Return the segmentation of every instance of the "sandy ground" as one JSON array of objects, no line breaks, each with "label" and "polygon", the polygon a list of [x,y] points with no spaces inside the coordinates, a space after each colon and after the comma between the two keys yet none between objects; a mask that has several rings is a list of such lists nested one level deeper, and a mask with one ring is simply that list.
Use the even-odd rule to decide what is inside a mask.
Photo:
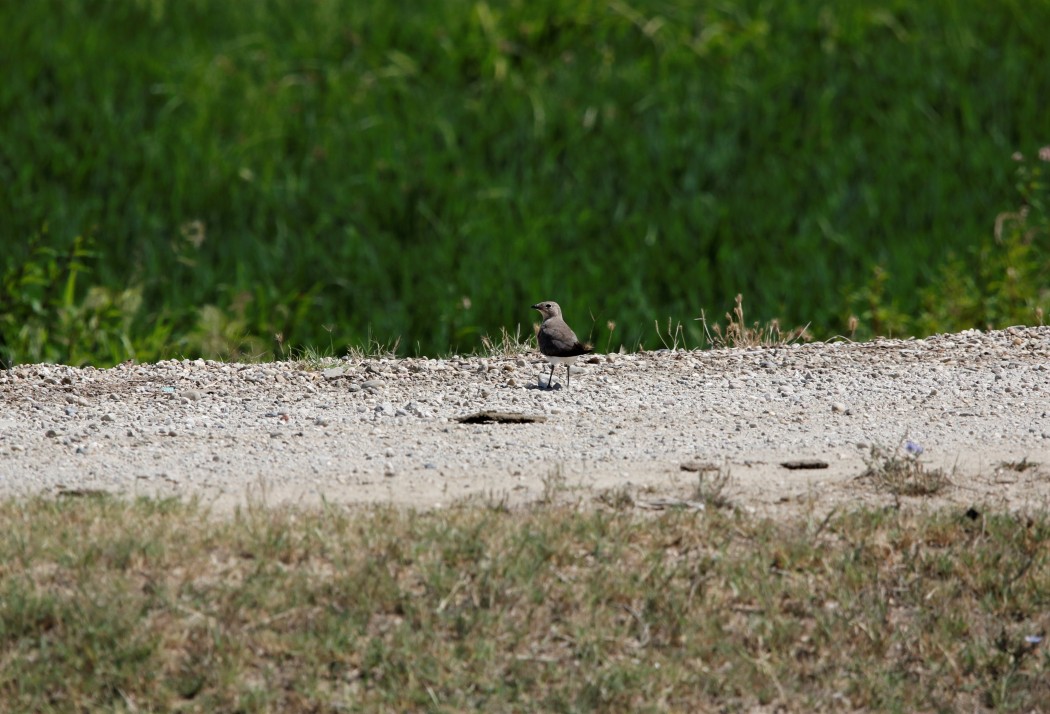
[{"label": "sandy ground", "polygon": [[[0,492],[9,495],[90,493],[197,495],[223,511],[254,500],[274,504],[387,504],[434,509],[466,502],[521,504],[554,498],[588,504],[630,497],[636,508],[661,508],[694,500],[699,474],[682,467],[708,463],[731,474],[724,494],[739,508],[776,516],[868,503],[1045,510],[1050,502],[1050,328],[1017,327],[995,332],[972,331],[922,340],[826,343],[770,348],[599,355],[573,369],[570,390],[560,367],[552,390],[537,386],[547,367],[538,354],[443,359],[349,359],[323,366],[302,363],[240,364],[180,360],[102,370],[28,364],[0,374]],[[952,483],[932,497],[896,497],[863,477],[875,446],[902,456],[906,439],[921,447],[920,464],[948,471]],[[457,418],[489,408],[543,419],[530,423],[463,424]],[[823,461],[825,468],[790,470],[781,464],[796,460]]]}]

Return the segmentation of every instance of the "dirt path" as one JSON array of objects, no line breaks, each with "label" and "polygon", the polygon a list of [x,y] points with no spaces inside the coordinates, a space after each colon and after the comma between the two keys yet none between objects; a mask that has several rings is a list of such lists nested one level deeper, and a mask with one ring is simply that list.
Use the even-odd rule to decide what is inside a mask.
[{"label": "dirt path", "polygon": [[[573,370],[572,390],[536,388],[545,363],[535,354],[486,358],[346,360],[327,370],[301,363],[238,364],[192,361],[120,366],[109,370],[30,364],[0,375],[0,492],[10,494],[105,491],[127,494],[195,494],[225,510],[255,496],[269,503],[389,503],[426,508],[451,505],[467,498],[516,504],[552,497],[588,501],[631,498],[639,508],[692,499],[699,475],[682,469],[687,462],[712,463],[731,473],[726,493],[739,507],[774,514],[863,502],[891,503],[895,498],[861,475],[875,445],[891,452],[907,439],[922,447],[921,464],[949,471],[952,483],[926,502],[1045,509],[1050,502],[1050,328],[1018,328],[986,333],[975,331],[920,340],[817,344],[779,348],[603,355]],[[544,421],[520,424],[462,424],[455,419],[486,408],[543,417]],[[789,471],[781,462],[819,459],[827,468]],[[1004,464],[1041,465],[1016,471]]]}]

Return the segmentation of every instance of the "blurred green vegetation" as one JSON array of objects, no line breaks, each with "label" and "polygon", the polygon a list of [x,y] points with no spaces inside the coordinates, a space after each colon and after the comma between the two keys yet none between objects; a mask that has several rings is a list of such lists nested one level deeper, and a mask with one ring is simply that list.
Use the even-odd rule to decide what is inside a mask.
[{"label": "blurred green vegetation", "polygon": [[751,315],[810,326],[817,337],[850,332],[850,316],[859,318],[856,335],[920,333],[1036,321],[1050,308],[1046,166],[1035,153],[1050,141],[1049,0],[694,2],[551,0],[425,3],[355,3],[332,0],[40,0],[0,3],[0,279],[0,356],[9,361],[115,362],[177,355],[266,359],[291,349],[401,339],[402,352],[433,354],[477,349],[482,335],[534,319],[528,304],[557,298],[579,333],[604,346],[612,320],[617,326],[612,347],[660,346],[653,319],[681,319],[689,346],[701,345],[700,310],[719,315],[743,292]]}]

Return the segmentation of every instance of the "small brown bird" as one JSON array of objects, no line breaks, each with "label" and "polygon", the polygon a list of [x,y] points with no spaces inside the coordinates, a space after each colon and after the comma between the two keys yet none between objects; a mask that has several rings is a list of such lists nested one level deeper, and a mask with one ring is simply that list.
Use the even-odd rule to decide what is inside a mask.
[{"label": "small brown bird", "polygon": [[580,342],[577,336],[564,320],[558,303],[551,301],[545,301],[530,306],[540,312],[543,318],[537,337],[540,350],[551,365],[551,372],[548,381],[548,388],[553,388],[553,374],[557,365],[565,364],[567,368],[567,377],[566,388],[568,388],[571,380],[571,367],[577,357],[593,351],[591,346]]}]

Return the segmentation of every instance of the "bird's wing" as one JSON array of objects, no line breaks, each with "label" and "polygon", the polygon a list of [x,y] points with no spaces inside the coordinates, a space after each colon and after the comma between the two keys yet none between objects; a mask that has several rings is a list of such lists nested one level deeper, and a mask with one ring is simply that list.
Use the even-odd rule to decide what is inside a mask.
[{"label": "bird's wing", "polygon": [[545,323],[538,336],[539,345],[542,353],[554,356],[574,356],[587,353],[591,350],[585,345],[581,344],[578,338],[565,321],[553,318]]}]

